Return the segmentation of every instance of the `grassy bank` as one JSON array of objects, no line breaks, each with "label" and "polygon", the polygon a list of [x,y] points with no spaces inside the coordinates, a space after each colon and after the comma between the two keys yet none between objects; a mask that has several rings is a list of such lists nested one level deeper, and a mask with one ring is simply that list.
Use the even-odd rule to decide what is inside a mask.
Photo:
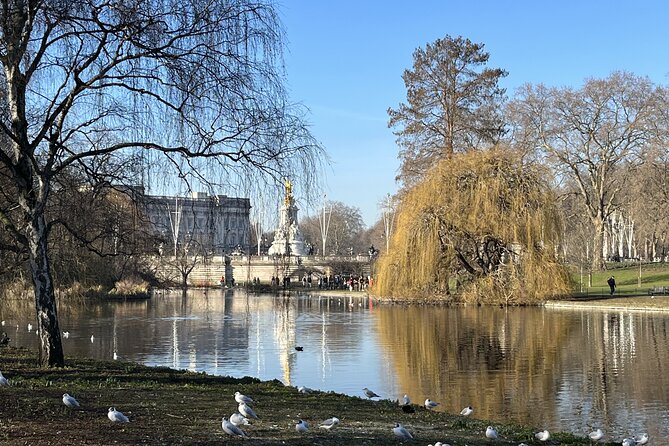
[{"label": "grassy bank", "polygon": [[[616,290],[614,295],[620,297],[629,296],[648,295],[648,289],[665,286],[669,287],[669,264],[663,263],[620,263],[607,264],[608,270],[591,273],[591,286],[589,286],[588,274],[586,270],[581,271],[573,268],[572,279],[576,285],[575,295],[579,297],[594,295],[609,295],[610,289],[606,280],[613,275],[616,281]],[[583,283],[582,292],[579,284]]]},{"label": "grassy bank", "polygon": [[[261,382],[251,378],[237,379],[141,366],[136,364],[68,358],[68,368],[47,370],[36,368],[34,354],[24,349],[3,348],[0,352],[0,369],[10,381],[11,387],[0,387],[0,445],[193,445],[246,444],[250,441],[229,437],[221,430],[221,418],[236,411],[235,391],[239,391],[256,399],[254,407],[260,418],[244,428],[254,445],[356,445],[401,444],[392,431],[395,422],[401,422],[416,438],[408,444],[427,444],[441,441],[456,445],[480,446],[492,444],[484,436],[487,421],[430,411],[416,405],[414,414],[405,414],[396,403],[388,400],[374,401],[332,393],[316,392],[307,395],[278,382]],[[516,445],[522,441],[534,445],[533,429],[495,423],[501,437],[495,445]],[[567,434],[554,433],[549,445],[587,445],[590,441]],[[109,406],[114,406],[131,418],[129,424],[114,424],[106,417]],[[81,404],[81,409],[75,410],[65,407],[61,400],[63,392],[75,396]],[[341,424],[331,431],[318,428],[318,422],[333,416],[340,418]],[[299,418],[309,421],[310,431],[302,434],[295,431],[295,424]]]}]

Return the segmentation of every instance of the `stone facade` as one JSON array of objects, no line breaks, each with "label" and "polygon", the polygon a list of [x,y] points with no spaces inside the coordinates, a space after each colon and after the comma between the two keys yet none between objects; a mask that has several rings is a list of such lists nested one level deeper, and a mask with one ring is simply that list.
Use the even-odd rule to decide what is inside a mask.
[{"label": "stone facade", "polygon": [[164,241],[160,248],[163,255],[177,255],[177,250],[186,246],[194,252],[196,250],[202,253],[220,255],[240,250],[248,250],[250,243],[250,200],[246,198],[235,198],[222,195],[211,196],[201,192],[196,192],[190,197],[176,197],[143,195],[142,200],[142,209],[153,231]]}]

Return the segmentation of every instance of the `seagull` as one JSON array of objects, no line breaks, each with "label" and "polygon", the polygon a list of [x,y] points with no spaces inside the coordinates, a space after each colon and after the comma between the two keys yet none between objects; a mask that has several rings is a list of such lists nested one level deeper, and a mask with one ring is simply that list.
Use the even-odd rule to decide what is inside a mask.
[{"label": "seagull", "polygon": [[68,331],[64,331],[63,333],[63,337],[67,339],[68,337],[69,339],[70,333]]},{"label": "seagull", "polygon": [[413,439],[413,437],[410,432],[406,429],[399,423],[395,423],[395,427],[393,429],[393,433],[398,437],[404,439]]},{"label": "seagull", "polygon": [[363,393],[369,398],[367,399],[376,398],[380,398],[380,396],[374,392],[365,387],[365,388],[361,389],[365,392]]},{"label": "seagull", "polygon": [[238,391],[236,391],[235,394],[235,401],[239,403],[251,404],[255,403],[253,399],[247,396],[242,394]]},{"label": "seagull", "polygon": [[589,433],[589,437],[593,442],[597,442],[602,439],[604,435],[602,430],[599,428]]},{"label": "seagull", "polygon": [[296,431],[302,433],[304,433],[308,431],[308,426],[307,422],[301,419],[300,419],[298,423],[295,426]]},{"label": "seagull", "polygon": [[297,387],[298,392],[301,393],[308,394],[314,392],[312,391],[314,390],[304,386],[301,386]]},{"label": "seagull", "polygon": [[28,323],[27,327],[29,332],[32,331],[33,327],[31,323]]},{"label": "seagull", "polygon": [[428,398],[427,400],[426,398],[424,405],[426,409],[433,409],[439,405],[440,403],[435,402]]},{"label": "seagull", "polygon": [[637,444],[634,438],[626,438],[622,440],[621,446],[636,446]]},{"label": "seagull", "polygon": [[66,393],[64,393],[62,398],[63,404],[71,408],[76,408],[80,407],[80,405],[78,401],[73,397]]},{"label": "seagull", "polygon": [[2,327],[3,326],[5,326],[5,322],[3,319],[1,322]]},{"label": "seagull", "polygon": [[340,423],[340,421],[337,417],[333,417],[323,421],[320,425],[320,427],[329,430],[331,429]]},{"label": "seagull", "polygon": [[252,418],[257,419],[259,418],[250,406],[249,406],[245,403],[240,403],[238,407],[238,409],[239,413],[247,418]]},{"label": "seagull", "polygon": [[535,438],[540,441],[543,442],[548,441],[550,437],[550,433],[546,430],[545,430],[535,434]]},{"label": "seagull", "polygon": [[250,421],[245,417],[236,411],[235,413],[231,415],[230,419],[229,419],[231,423],[237,426],[244,425],[249,425]]},{"label": "seagull", "polygon": [[468,407],[463,408],[459,415],[461,415],[466,417],[471,415],[473,412],[473,408],[470,406],[466,406]]},{"label": "seagull", "polygon": [[127,423],[129,422],[129,418],[122,413],[123,412],[117,411],[115,407],[110,407],[108,411],[108,417],[112,422]]},{"label": "seagull", "polygon": [[246,437],[247,435],[237,426],[228,420],[227,418],[223,417],[222,420],[222,428],[225,433],[229,435],[237,436],[242,437]]},{"label": "seagull", "polygon": [[408,395],[406,393],[403,397],[401,405],[406,406],[411,404],[411,401]]},{"label": "seagull", "polygon": [[9,386],[9,382],[7,378],[6,379],[0,371],[0,386]]},{"label": "seagull", "polygon": [[493,440],[496,440],[498,436],[495,428],[491,426],[487,426],[485,434],[486,438]]},{"label": "seagull", "polygon": [[642,433],[641,436],[636,439],[635,440],[637,445],[643,445],[647,444],[649,440],[649,435],[646,433]]},{"label": "seagull", "polygon": [[91,343],[94,343],[94,338],[95,340],[94,335],[91,335],[90,339]]}]

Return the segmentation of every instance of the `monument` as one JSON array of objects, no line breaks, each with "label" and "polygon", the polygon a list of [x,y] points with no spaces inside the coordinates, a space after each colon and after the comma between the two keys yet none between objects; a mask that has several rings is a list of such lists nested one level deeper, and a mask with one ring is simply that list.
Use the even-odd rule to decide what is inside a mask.
[{"label": "monument", "polygon": [[308,254],[308,250],[303,239],[298,227],[297,220],[297,213],[298,209],[295,204],[292,192],[292,184],[287,178],[284,182],[285,190],[284,202],[279,214],[279,224],[275,232],[272,244],[268,251],[268,255],[285,255],[304,256]]}]

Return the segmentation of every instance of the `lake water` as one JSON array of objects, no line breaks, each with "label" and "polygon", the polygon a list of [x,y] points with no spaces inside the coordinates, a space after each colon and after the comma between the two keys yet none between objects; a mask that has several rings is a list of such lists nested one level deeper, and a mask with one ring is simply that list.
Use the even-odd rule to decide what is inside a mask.
[{"label": "lake water", "polygon": [[[605,432],[607,441],[619,440],[630,435],[648,431],[654,444],[669,444],[669,315],[661,313],[533,308],[398,306],[377,306],[367,299],[321,297],[312,295],[250,295],[241,290],[208,290],[157,294],[148,301],[85,304],[61,303],[58,310],[62,330],[70,333],[63,341],[65,354],[124,360],[238,377],[249,375],[265,380],[278,379],[286,384],[362,396],[362,388],[366,386],[386,398],[397,399],[407,393],[416,404],[430,398],[441,403],[437,410],[459,412],[464,406],[473,405],[476,418],[515,421],[551,431],[563,430],[583,435],[600,426]],[[13,344],[37,348],[37,336],[27,328],[29,322],[35,325],[31,301],[0,301],[0,318]]]}]

